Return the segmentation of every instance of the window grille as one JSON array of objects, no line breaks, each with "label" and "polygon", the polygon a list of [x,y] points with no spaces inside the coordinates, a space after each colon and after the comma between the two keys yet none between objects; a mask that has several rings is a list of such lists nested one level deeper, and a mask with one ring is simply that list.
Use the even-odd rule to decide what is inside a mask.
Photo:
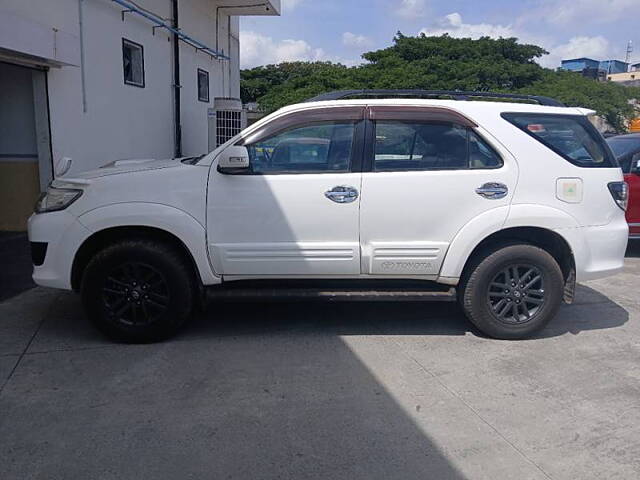
[{"label": "window grille", "polygon": [[225,143],[241,131],[241,111],[237,110],[236,111],[230,110],[218,110],[216,116],[216,138],[218,146]]}]

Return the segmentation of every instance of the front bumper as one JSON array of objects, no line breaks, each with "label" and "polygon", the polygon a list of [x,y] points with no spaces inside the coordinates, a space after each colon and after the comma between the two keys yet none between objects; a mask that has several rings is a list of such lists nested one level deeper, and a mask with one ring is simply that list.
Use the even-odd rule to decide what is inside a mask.
[{"label": "front bumper", "polygon": [[71,271],[75,254],[90,233],[83,225],[79,223],[75,216],[64,210],[63,211],[34,214],[28,220],[28,233],[30,242],[41,243],[46,243],[46,252],[40,265],[34,265],[33,279],[37,285],[63,289],[71,289]]}]

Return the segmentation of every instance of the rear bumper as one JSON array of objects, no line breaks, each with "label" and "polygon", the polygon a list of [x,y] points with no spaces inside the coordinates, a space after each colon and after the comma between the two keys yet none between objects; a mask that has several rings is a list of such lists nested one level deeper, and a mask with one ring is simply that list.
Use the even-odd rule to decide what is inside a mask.
[{"label": "rear bumper", "polygon": [[46,244],[46,252],[34,251],[34,266],[33,279],[35,283],[42,286],[65,289],[71,289],[71,270],[75,254],[82,243],[91,234],[85,227],[78,222],[76,217],[65,211],[34,214],[29,218],[28,227],[29,240],[34,244],[38,245]]},{"label": "rear bumper", "polygon": [[568,241],[573,251],[576,267],[576,278],[578,282],[597,279],[617,274],[623,269],[625,254],[629,237],[629,228],[623,216],[620,216],[607,225],[562,229],[555,230]]}]

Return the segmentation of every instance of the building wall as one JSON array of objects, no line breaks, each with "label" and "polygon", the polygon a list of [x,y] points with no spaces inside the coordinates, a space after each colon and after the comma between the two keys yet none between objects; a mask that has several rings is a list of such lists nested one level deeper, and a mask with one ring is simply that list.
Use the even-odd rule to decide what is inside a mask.
[{"label": "building wall", "polygon": [[[78,60],[67,61],[80,65],[81,19],[84,54],[84,90],[81,66],[66,66],[49,69],[48,80],[52,152],[55,162],[65,155],[74,159],[71,172],[95,168],[115,159],[137,157],[150,158],[174,156],[173,48],[171,34],[158,28],[154,33],[149,21],[135,14],[125,13],[123,22],[121,15],[122,7],[108,0],[3,0],[1,9],[18,18],[52,29],[77,43]],[[229,68],[238,69],[238,49],[236,40],[229,41],[229,18],[222,9],[216,14],[216,6],[220,3],[213,0],[180,0],[179,5],[179,23],[183,32],[209,46],[235,55],[231,61],[213,59],[206,54],[180,41],[182,146],[184,155],[202,154],[208,151],[207,124],[207,108],[212,107],[215,96],[239,96],[239,72],[231,73]],[[122,38],[141,44],[144,50],[145,88],[125,84],[123,77]],[[138,4],[166,19],[171,17],[171,0],[136,0]],[[197,93],[197,68],[209,71],[210,91],[208,103],[199,101]],[[231,17],[231,32],[237,32],[238,18]],[[220,28],[216,40],[216,22]]]},{"label": "building wall", "polygon": [[607,60],[605,61],[601,61],[599,68],[605,72],[614,74],[627,72],[629,66],[627,63],[617,60]]},{"label": "building wall", "polygon": [[579,60],[571,61],[563,60],[561,63],[561,68],[565,70],[582,72],[581,71],[586,68],[599,68],[599,62],[595,60],[585,59],[581,59]]},{"label": "building wall", "polygon": [[[229,72],[238,66],[237,51],[231,61],[214,59],[188,45],[181,43],[180,49],[181,79],[183,154],[188,156],[208,153],[208,143],[207,109],[213,107],[215,97],[239,96],[239,70],[234,76]],[[216,15],[217,3],[210,0],[204,0],[183,5],[179,13],[180,23],[190,28],[189,34],[209,46],[229,56],[229,33],[228,24],[239,25],[238,17],[227,16],[222,8]],[[197,80],[197,68],[209,72],[209,102],[198,101]],[[238,84],[230,86],[236,77]],[[216,23],[218,27],[218,37],[216,42]]]},{"label": "building wall", "polygon": [[625,82],[640,81],[640,71],[632,71],[630,72],[613,74],[607,75],[607,80],[615,82]]}]

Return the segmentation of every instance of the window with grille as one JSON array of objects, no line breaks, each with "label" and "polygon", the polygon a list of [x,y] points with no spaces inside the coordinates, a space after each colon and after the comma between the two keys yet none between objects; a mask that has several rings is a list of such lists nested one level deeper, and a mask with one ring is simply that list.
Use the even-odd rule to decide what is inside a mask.
[{"label": "window with grille", "polygon": [[216,138],[218,146],[225,143],[241,131],[241,111],[219,110],[216,116]]}]

